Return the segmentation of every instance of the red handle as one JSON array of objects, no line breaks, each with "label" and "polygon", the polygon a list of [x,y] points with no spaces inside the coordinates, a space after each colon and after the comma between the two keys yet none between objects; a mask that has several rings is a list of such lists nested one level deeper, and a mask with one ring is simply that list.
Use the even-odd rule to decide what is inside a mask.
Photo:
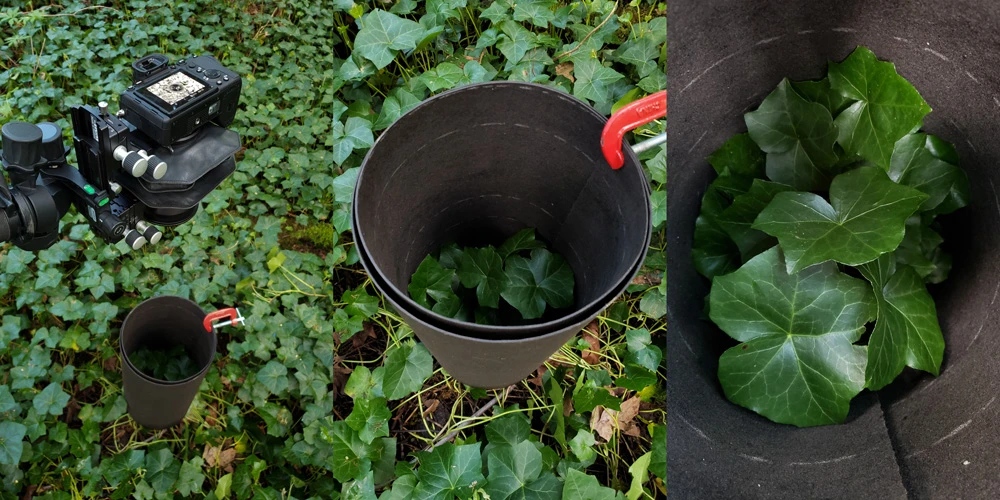
[{"label": "red handle", "polygon": [[203,321],[203,325],[207,332],[212,332],[213,328],[213,322],[224,319],[229,319],[231,325],[241,318],[236,308],[226,308],[207,314]]},{"label": "red handle", "polygon": [[633,102],[629,104],[610,117],[602,132],[601,139],[601,145],[604,156],[613,169],[620,169],[624,164],[624,156],[622,150],[623,137],[626,132],[657,119],[665,117],[667,112],[667,92],[664,90]]}]

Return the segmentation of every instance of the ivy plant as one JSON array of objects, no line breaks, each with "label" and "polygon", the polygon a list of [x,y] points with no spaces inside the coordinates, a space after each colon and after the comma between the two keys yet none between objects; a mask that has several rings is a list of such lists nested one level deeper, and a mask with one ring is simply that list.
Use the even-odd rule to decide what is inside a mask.
[{"label": "ivy plant", "polygon": [[424,307],[449,317],[484,324],[513,324],[504,312],[505,306],[512,306],[520,315],[521,320],[541,319],[547,307],[564,309],[573,305],[574,274],[564,257],[549,251],[541,240],[536,240],[534,228],[526,228],[512,235],[498,248],[492,246],[462,248],[452,243],[432,254],[424,258],[412,276],[408,289],[412,298]]},{"label": "ivy plant", "polygon": [[945,345],[928,285],[945,280],[952,260],[943,249],[937,216],[951,213],[969,203],[969,185],[953,145],[920,129],[931,108],[890,62],[881,61],[866,47],[859,47],[842,62],[830,62],[827,76],[817,81],[782,81],[757,109],[745,114],[747,132],[731,138],[707,159],[718,175],[705,193],[695,227],[692,256],[696,270],[712,281],[707,316],[738,344],[721,354],[718,375],[727,398],[776,422],[805,427],[844,422],[852,399],[863,389],[881,390],[908,367],[938,375]]}]

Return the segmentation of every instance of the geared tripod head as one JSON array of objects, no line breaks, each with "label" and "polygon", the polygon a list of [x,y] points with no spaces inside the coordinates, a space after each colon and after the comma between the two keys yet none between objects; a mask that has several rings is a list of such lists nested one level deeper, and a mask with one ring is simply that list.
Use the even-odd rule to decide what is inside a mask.
[{"label": "geared tripod head", "polygon": [[236,169],[235,154],[241,147],[239,134],[226,128],[234,120],[242,79],[211,56],[197,56],[171,64],[163,54],[152,54],[133,63],[133,84],[120,97],[120,112],[109,114],[107,102],[96,106],[76,106],[71,109],[74,146],[79,169],[69,165],[60,127],[53,123],[10,122],[1,127],[0,164],[9,177],[9,185],[0,174],[0,241],[10,241],[24,250],[41,250],[57,242],[59,222],[73,204],[86,218],[94,231],[111,244],[125,239],[131,249],[138,249],[147,243],[156,244],[163,236],[156,226],[176,226],[194,217],[201,201]]}]

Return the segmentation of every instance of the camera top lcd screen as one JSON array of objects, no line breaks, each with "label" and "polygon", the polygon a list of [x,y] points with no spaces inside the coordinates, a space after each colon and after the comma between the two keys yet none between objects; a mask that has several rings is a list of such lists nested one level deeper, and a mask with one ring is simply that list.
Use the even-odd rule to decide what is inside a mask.
[{"label": "camera top lcd screen", "polygon": [[170,112],[175,111],[194,98],[211,90],[207,85],[193,78],[181,70],[138,90],[143,96],[166,111]]}]

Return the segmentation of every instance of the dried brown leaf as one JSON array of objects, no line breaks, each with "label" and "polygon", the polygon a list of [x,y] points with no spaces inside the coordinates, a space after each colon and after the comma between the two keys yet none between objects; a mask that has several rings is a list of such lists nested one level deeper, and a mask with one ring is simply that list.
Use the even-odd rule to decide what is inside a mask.
[{"label": "dried brown leaf", "polygon": [[582,359],[591,365],[596,365],[600,363],[600,354],[601,348],[599,336],[600,336],[600,328],[598,322],[595,320],[586,326],[581,337],[590,345],[590,348],[585,350],[582,355]]},{"label": "dried brown leaf", "polygon": [[566,77],[571,82],[575,82],[575,79],[573,75],[574,66],[574,62],[564,62],[556,65],[556,74],[562,76]]}]

